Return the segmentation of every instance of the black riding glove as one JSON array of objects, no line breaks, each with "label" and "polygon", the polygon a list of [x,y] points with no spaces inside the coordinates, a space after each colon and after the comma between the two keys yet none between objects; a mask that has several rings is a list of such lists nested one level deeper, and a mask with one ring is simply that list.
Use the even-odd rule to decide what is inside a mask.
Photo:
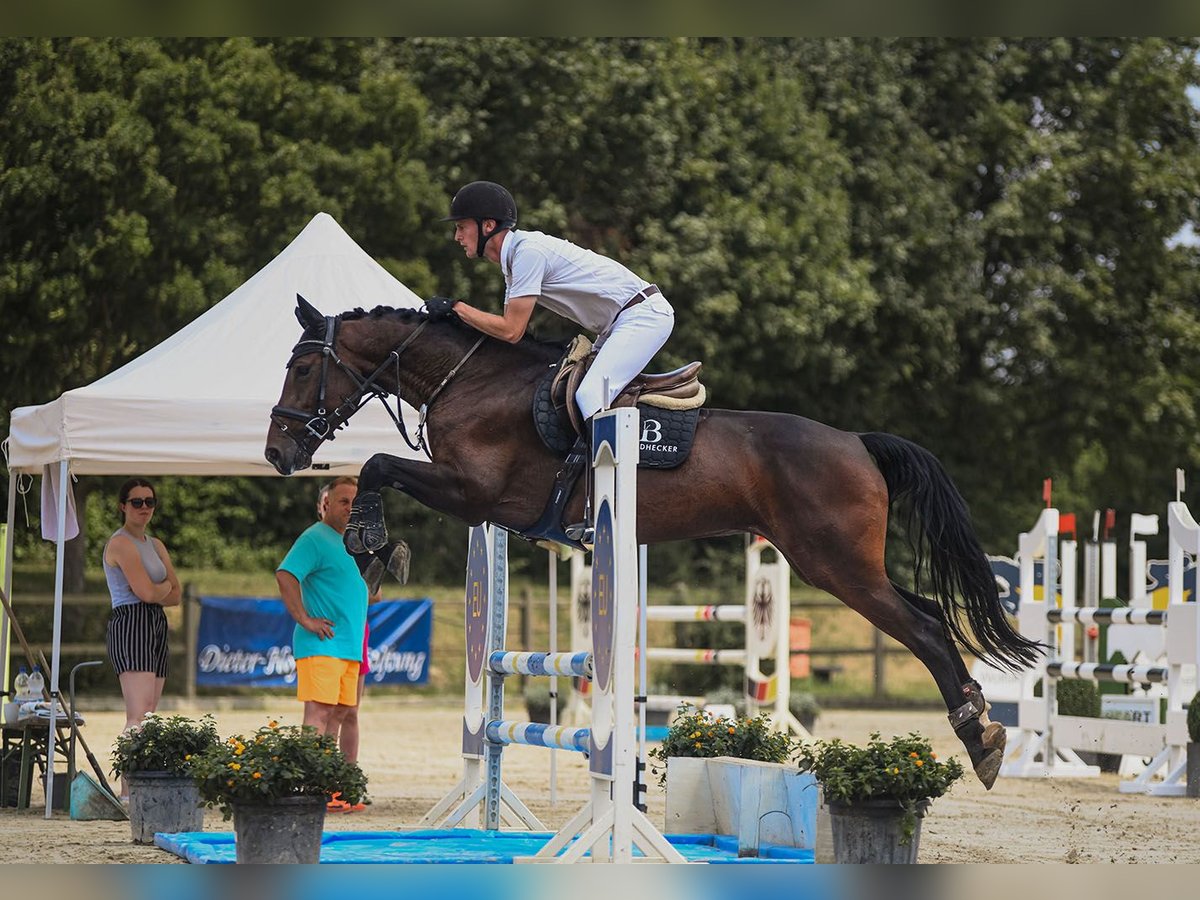
[{"label": "black riding glove", "polygon": [[425,306],[431,320],[441,320],[453,315],[452,308],[457,301],[450,298],[438,296],[434,296],[425,301]]}]

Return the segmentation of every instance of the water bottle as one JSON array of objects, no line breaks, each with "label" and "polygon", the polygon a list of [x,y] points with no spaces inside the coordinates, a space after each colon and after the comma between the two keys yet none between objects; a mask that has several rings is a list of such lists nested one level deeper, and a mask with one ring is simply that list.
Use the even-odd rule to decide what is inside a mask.
[{"label": "water bottle", "polygon": [[29,699],[39,701],[43,699],[43,694],[45,682],[39,666],[35,665],[28,679],[28,690],[30,695]]},{"label": "water bottle", "polygon": [[30,677],[25,666],[20,666],[19,672],[14,681],[14,694],[13,701],[19,703],[26,702],[28,699]]}]

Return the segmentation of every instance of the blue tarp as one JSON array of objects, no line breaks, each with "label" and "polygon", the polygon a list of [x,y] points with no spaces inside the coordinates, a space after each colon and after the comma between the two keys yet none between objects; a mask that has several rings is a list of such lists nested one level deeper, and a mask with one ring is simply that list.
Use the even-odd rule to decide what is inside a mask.
[{"label": "blue tarp", "polygon": [[[320,861],[325,864],[433,863],[438,864],[484,863],[511,864],[514,858],[532,856],[553,837],[553,833],[515,832],[494,832],[466,829],[366,832],[326,832],[323,837]],[[736,838],[710,835],[667,835],[668,840],[690,861],[719,864],[730,863],[814,863],[813,850],[763,846],[759,859],[738,859]],[[195,864],[236,862],[235,840],[232,833],[191,832],[155,835],[155,845]]]}]

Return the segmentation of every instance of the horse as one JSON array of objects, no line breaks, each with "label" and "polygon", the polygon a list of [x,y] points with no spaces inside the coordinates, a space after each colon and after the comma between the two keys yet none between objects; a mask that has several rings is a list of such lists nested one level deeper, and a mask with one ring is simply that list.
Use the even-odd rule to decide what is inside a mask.
[{"label": "horse", "polygon": [[[988,720],[987,703],[954,643],[999,668],[1016,671],[1033,665],[1043,648],[1018,634],[1006,619],[993,575],[958,489],[933,453],[902,437],[880,432],[851,433],[793,414],[703,408],[690,457],[675,469],[639,469],[637,496],[637,541],[645,544],[749,533],[768,539],[803,581],[832,595],[910,650],[930,672],[979,780],[990,790],[1004,758],[1004,726]],[[271,412],[265,459],[283,476],[309,466],[318,447],[369,400],[399,398],[422,412],[415,444],[397,411],[392,413],[410,446],[427,449],[429,462],[376,453],[364,465],[346,542],[357,553],[381,548],[388,539],[379,490],[387,486],[472,526],[486,520],[519,534],[540,518],[562,460],[539,439],[531,413],[534,391],[560,358],[562,347],[526,336],[514,344],[486,337],[453,317],[435,320],[422,310],[378,308],[325,317],[299,295],[296,314],[304,329],[289,361],[279,403]],[[889,513],[902,500],[908,506],[907,533],[917,561],[915,583],[910,591],[887,576],[884,557]],[[584,518],[584,492],[577,489],[567,506],[566,522]]]}]

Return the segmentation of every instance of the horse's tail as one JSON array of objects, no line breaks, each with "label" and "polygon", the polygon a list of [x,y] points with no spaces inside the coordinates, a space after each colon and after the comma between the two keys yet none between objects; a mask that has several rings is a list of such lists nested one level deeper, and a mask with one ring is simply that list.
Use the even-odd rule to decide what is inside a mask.
[{"label": "horse's tail", "polygon": [[[914,569],[917,593],[921,593],[922,574],[927,571],[930,592],[943,611],[945,622],[954,638],[971,653],[1013,671],[1030,667],[1041,655],[1040,645],[1018,634],[1009,623],[999,598],[997,584],[969,517],[967,505],[938,459],[929,451],[905,439],[887,433],[863,433],[859,435],[885,479],[889,493],[889,506],[902,499],[909,500],[908,533],[915,557]],[[970,628],[963,628],[962,617]]]}]

